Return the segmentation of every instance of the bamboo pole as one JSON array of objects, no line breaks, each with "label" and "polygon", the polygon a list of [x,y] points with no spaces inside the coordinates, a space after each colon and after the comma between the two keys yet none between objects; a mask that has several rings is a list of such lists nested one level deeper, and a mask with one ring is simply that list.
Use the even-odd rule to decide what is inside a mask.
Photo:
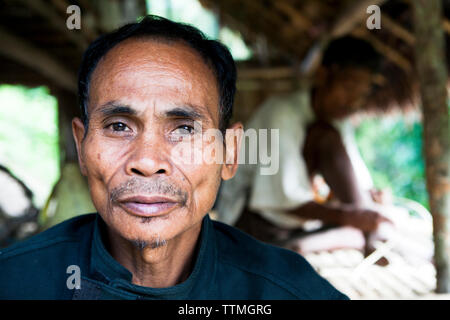
[{"label": "bamboo pole", "polygon": [[430,207],[433,218],[433,229],[435,248],[434,260],[437,273],[437,282],[436,293],[448,293],[450,289],[450,265],[449,261],[450,245],[450,184],[449,180],[450,170],[450,132],[447,90],[447,68],[445,58],[445,43],[442,25],[442,4],[440,0],[413,0],[412,4],[414,15],[414,25],[416,40],[415,60],[420,82],[423,114],[425,160],[426,166],[426,180]]}]

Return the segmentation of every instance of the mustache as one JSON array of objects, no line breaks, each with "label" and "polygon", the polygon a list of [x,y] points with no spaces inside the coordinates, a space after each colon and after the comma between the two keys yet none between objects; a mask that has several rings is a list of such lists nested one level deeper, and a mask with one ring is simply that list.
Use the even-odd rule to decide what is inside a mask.
[{"label": "mustache", "polygon": [[186,202],[188,197],[188,193],[175,184],[163,179],[158,178],[158,180],[152,181],[144,181],[141,179],[136,177],[132,177],[127,181],[112,189],[110,194],[110,198],[111,202],[117,202],[121,198],[127,195],[145,194],[148,195],[154,194],[163,195],[174,198],[180,202],[184,205]]}]

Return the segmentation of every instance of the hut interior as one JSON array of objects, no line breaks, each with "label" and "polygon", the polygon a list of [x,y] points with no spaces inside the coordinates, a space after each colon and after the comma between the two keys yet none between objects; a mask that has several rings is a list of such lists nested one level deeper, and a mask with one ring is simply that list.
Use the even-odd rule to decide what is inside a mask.
[{"label": "hut interior", "polygon": [[[434,264],[412,266],[391,253],[391,258],[399,263],[383,268],[373,264],[378,258],[391,252],[389,246],[384,246],[368,259],[351,250],[332,253],[324,252],[306,257],[320,273],[352,298],[407,298],[428,297],[435,291],[441,293],[449,292],[450,219],[449,196],[449,110],[447,105],[430,107],[423,97],[438,91],[446,100],[446,93],[435,89],[446,85],[449,56],[450,26],[450,1],[429,1],[428,5],[418,0],[260,0],[199,0],[202,6],[215,14],[219,24],[239,33],[253,54],[249,60],[237,61],[238,77],[233,120],[246,122],[261,104],[271,95],[293,92],[300,84],[311,81],[319,64],[324,50],[331,41],[348,35],[365,40],[381,55],[382,61],[377,72],[372,75],[373,89],[365,102],[365,111],[383,116],[398,110],[405,113],[413,110],[421,113],[424,121],[429,121],[429,133],[424,132],[424,156],[427,161],[427,182],[431,213],[434,219],[434,240],[440,251],[435,253]],[[95,38],[128,22],[132,22],[148,13],[148,6],[161,0],[48,0],[0,0],[0,84],[18,84],[30,87],[46,86],[58,101],[58,114],[61,176],[78,179],[77,158],[72,136],[70,120],[79,114],[77,99],[77,71],[84,51]],[[68,212],[68,207],[76,207],[81,213],[95,210],[89,202],[85,182],[82,178],[77,184],[80,188],[79,197],[57,209],[52,201],[60,194],[73,193],[73,184],[65,184],[62,179],[42,211],[58,210]],[[67,20],[73,12],[68,9],[72,4],[81,10],[81,29],[68,29]],[[421,51],[431,52],[433,47],[444,48],[435,58],[419,57]],[[421,19],[423,11],[431,13],[430,19]],[[431,142],[438,151],[428,150]],[[424,74],[429,75],[428,82],[423,82]],[[67,217],[59,216],[55,223]],[[427,63],[435,67],[426,68]],[[376,18],[381,24],[378,29]]]}]

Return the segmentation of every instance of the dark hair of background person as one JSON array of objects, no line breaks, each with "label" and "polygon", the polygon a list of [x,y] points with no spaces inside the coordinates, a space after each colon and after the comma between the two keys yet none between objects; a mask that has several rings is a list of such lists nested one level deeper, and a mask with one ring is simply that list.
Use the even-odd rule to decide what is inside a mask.
[{"label": "dark hair of background person", "polygon": [[369,71],[376,72],[380,65],[381,61],[381,57],[369,43],[363,40],[348,36],[334,40],[330,43],[323,54],[322,63],[323,67],[328,67],[334,64],[344,68],[347,67],[361,67],[369,69]]},{"label": "dark hair of background person", "polygon": [[[382,65],[382,58],[378,52],[366,41],[349,36],[345,36],[334,40],[328,45],[323,54],[321,64],[322,67],[329,71],[328,76],[333,77],[338,74],[343,75],[341,71],[347,68],[362,68],[367,70],[372,73],[377,73]],[[315,98],[318,92],[317,87],[312,87],[312,96]],[[371,92],[375,89],[376,85],[372,84]]]},{"label": "dark hair of background person", "polygon": [[223,133],[228,126],[232,114],[232,110],[236,88],[236,67],[232,56],[227,47],[215,40],[210,40],[198,29],[190,25],[174,22],[159,16],[147,15],[139,22],[125,25],[115,31],[101,36],[92,42],[84,54],[80,67],[78,77],[78,95],[81,111],[81,119],[86,129],[88,129],[89,117],[87,110],[90,80],[92,74],[101,58],[106,55],[108,51],[121,42],[131,38],[152,39],[168,41],[181,41],[188,45],[199,53],[206,63],[213,71],[217,81],[219,92],[219,128]]}]

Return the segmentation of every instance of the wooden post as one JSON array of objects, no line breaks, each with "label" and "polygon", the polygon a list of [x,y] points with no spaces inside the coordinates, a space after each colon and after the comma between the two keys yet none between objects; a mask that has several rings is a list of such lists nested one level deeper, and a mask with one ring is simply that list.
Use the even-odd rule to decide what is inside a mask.
[{"label": "wooden post", "polygon": [[60,169],[65,165],[63,164],[70,162],[77,163],[78,161],[76,148],[72,132],[71,120],[75,117],[80,116],[80,112],[78,109],[77,100],[77,96],[71,93],[64,90],[59,90],[56,94],[58,101],[58,121],[59,131],[60,163]]},{"label": "wooden post", "polygon": [[449,180],[450,168],[450,136],[449,115],[447,91],[447,68],[445,58],[445,47],[444,34],[442,28],[442,4],[440,0],[413,0],[412,4],[414,15],[413,22],[416,36],[415,57],[421,90],[424,134],[424,146],[426,169],[426,180],[430,207],[433,218],[435,253],[434,260],[437,272],[437,293],[448,293],[450,289],[450,209],[450,184]]},{"label": "wooden post", "polygon": [[42,230],[80,214],[92,212],[97,212],[90,197],[87,181],[81,174],[78,163],[76,148],[72,134],[71,123],[72,118],[79,115],[76,96],[70,92],[58,89],[51,92],[58,98],[58,112],[60,147],[60,178],[54,187],[50,196],[46,204],[40,214],[40,223]]}]

